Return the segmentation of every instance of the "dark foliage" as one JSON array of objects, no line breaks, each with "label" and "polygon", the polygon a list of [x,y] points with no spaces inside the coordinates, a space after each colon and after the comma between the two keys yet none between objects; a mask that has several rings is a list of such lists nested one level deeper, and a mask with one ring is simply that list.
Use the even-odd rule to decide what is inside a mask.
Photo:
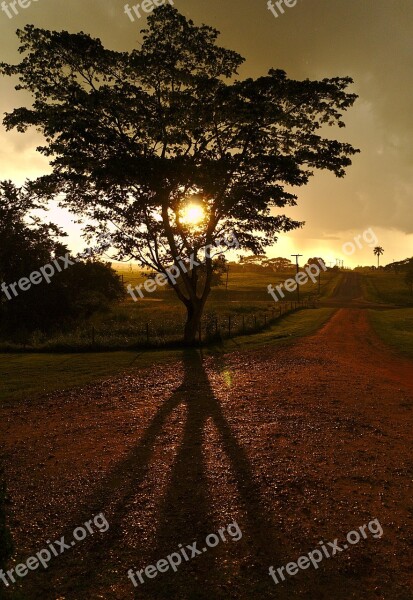
[{"label": "dark foliage", "polygon": [[[353,104],[357,96],[347,90],[353,82],[349,77],[326,78],[319,81],[289,79],[284,71],[275,68],[257,79],[236,80],[237,72],[244,59],[236,52],[217,45],[219,31],[205,25],[198,27],[170,5],[156,8],[149,17],[140,48],[131,52],[117,52],[106,49],[100,40],[83,33],[49,31],[29,25],[18,31],[22,60],[18,65],[0,64],[0,74],[19,77],[17,89],[26,91],[33,97],[33,106],[16,108],[4,118],[5,127],[23,132],[34,126],[45,135],[45,144],[39,151],[52,159],[53,172],[34,183],[33,189],[44,201],[56,197],[99,228],[110,222],[117,225],[114,243],[119,259],[132,258],[156,272],[164,273],[167,265],[194,257],[217,237],[235,232],[241,249],[260,255],[277,240],[278,235],[303,225],[284,214],[282,209],[296,205],[297,196],[289,190],[306,185],[316,170],[327,170],[342,178],[356,151],[350,144],[326,137],[329,126],[344,127],[343,115]],[[207,259],[203,278],[195,267],[190,275],[180,273],[184,286],[172,285],[187,310],[186,342],[193,342],[211,289],[214,272],[212,259]],[[205,216],[197,228],[186,224],[180,215],[189,199],[201,205]]]},{"label": "dark foliage", "polygon": [[[5,283],[11,299],[2,291],[0,297],[0,328],[3,336],[13,336],[17,339],[34,330],[49,331],[63,328],[90,316],[95,312],[124,297],[124,289],[120,279],[109,265],[95,260],[86,261],[79,259],[65,269],[63,261],[58,258],[67,254],[67,248],[56,240],[63,233],[52,224],[44,225],[37,219],[27,219],[26,212],[35,207],[28,199],[25,189],[19,190],[7,181],[0,184],[0,283]],[[10,289],[10,285],[30,276],[47,264],[52,264],[54,259],[61,265],[62,273],[55,268],[55,273],[48,284],[44,279],[37,284],[24,291],[17,287],[17,297]]]}]

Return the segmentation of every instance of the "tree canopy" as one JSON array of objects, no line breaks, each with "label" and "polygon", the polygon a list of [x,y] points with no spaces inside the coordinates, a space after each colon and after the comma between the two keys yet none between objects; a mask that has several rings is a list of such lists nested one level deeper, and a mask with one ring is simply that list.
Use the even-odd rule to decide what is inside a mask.
[{"label": "tree canopy", "polygon": [[15,288],[17,295],[12,292],[9,285],[24,279],[28,279],[31,274],[50,264],[61,255],[69,254],[67,249],[60,240],[64,233],[53,224],[42,223],[39,217],[30,216],[32,210],[36,208],[26,188],[19,189],[9,181],[0,182],[0,238],[2,242],[0,246],[0,282],[2,290],[0,294],[0,334],[6,338],[13,334],[18,340],[26,333],[36,330],[49,331],[91,316],[96,311],[106,307],[109,303],[123,298],[125,293],[122,283],[109,265],[96,260],[82,260],[72,257],[74,264],[59,272],[55,269],[56,273],[48,282],[44,280],[39,284],[32,285],[25,291],[20,288]]},{"label": "tree canopy", "polygon": [[[1,64],[1,73],[20,78],[17,88],[32,93],[33,106],[17,108],[4,118],[5,127],[23,132],[33,125],[44,135],[45,142],[39,151],[51,158],[53,172],[32,184],[32,193],[45,200],[60,194],[65,205],[89,219],[89,232],[111,228],[118,259],[131,258],[164,275],[166,267],[192,255],[196,259],[201,248],[213,243],[215,237],[234,232],[242,249],[259,255],[275,242],[280,232],[288,232],[303,224],[280,213],[279,209],[296,204],[297,197],[290,188],[304,186],[317,169],[325,169],[342,178],[356,150],[349,144],[325,137],[328,126],[345,127],[341,115],[355,103],[356,95],[347,91],[352,81],[350,77],[338,77],[317,81],[288,79],[285,72],[274,68],[260,78],[236,79],[237,71],[244,60],[238,53],[217,45],[218,31],[206,25],[198,26],[168,5],[156,8],[148,18],[141,48],[126,52],[113,52],[87,34],[49,31],[29,25],[18,31],[23,58],[18,65]],[[205,257],[205,277],[199,278],[197,268],[181,273],[183,286],[171,284],[188,311],[186,341],[193,340],[211,285],[213,273],[212,258]],[[188,202],[198,205],[202,218],[196,225],[183,219]]]}]

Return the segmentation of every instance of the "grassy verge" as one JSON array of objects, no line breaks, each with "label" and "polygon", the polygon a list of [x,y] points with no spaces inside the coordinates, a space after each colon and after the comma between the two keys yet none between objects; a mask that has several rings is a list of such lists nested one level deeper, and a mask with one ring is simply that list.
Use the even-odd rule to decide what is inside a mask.
[{"label": "grassy verge", "polygon": [[320,300],[328,299],[334,296],[336,290],[339,286],[344,276],[344,273],[322,273],[321,278]]},{"label": "grassy verge", "polygon": [[[26,351],[53,353],[58,352],[62,353],[100,351],[133,351],[138,349],[159,348],[178,343],[182,340],[185,318],[185,309],[172,290],[165,288],[160,288],[151,294],[145,292],[145,297],[134,302],[129,295],[125,301],[104,312],[96,314],[88,321],[80,324],[71,330],[49,336],[36,331],[28,337],[24,345],[22,339],[13,344],[8,340],[0,341],[0,353]],[[267,288],[270,283],[275,286],[292,277],[296,273],[234,273],[230,272],[227,290],[224,285],[213,289],[207,305],[202,327],[204,339],[209,332],[218,330],[223,336],[228,329],[228,322],[231,318],[231,332],[256,331],[278,313],[280,303],[286,308],[297,299],[297,292],[287,292],[283,302],[276,303],[269,294]],[[323,298],[330,296],[341,275],[333,272],[322,273],[321,284],[321,294]],[[310,282],[300,287],[300,298],[304,300],[317,295],[318,285]],[[136,273],[123,271],[124,283],[133,285],[142,284],[146,280]]]},{"label": "grassy verge", "polygon": [[364,298],[371,302],[381,302],[389,304],[395,304],[401,306],[413,306],[413,297],[410,292],[404,281],[404,273],[397,274],[386,272],[375,272],[377,273],[363,274],[361,280],[361,284]]},{"label": "grassy verge", "polygon": [[376,332],[383,340],[387,344],[399,352],[413,359],[413,308],[400,309],[381,311],[377,311],[373,310],[369,311],[371,323]]},{"label": "grassy verge", "polygon": [[[11,400],[28,400],[41,394],[58,390],[68,389],[102,379],[120,372],[128,372],[157,363],[181,358],[182,350],[158,350],[154,351],[93,353],[83,354],[0,354],[0,401]],[[333,310],[323,308],[297,311],[279,319],[276,324],[259,334],[225,340],[222,344],[209,346],[204,349],[205,353],[212,352],[229,352],[235,349],[250,349],[269,344],[275,345],[285,343],[298,337],[311,334],[324,324],[332,314]]]},{"label": "grassy verge", "polygon": [[[288,314],[280,319],[277,324],[259,334],[251,336],[242,336],[227,340],[223,345],[223,352],[229,351],[235,347],[241,350],[258,348],[268,345],[280,345],[311,334],[315,332],[326,323],[333,313],[335,309],[327,308],[320,308],[316,309],[301,310],[294,313]],[[217,349],[211,346],[211,352]]]}]

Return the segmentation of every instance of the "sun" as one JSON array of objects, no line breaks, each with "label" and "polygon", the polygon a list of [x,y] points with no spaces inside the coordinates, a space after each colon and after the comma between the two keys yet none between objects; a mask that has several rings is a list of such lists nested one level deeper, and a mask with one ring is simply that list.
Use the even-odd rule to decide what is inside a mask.
[{"label": "sun", "polygon": [[180,214],[180,218],[182,223],[188,225],[197,225],[203,221],[205,217],[205,212],[203,208],[200,204],[190,202],[181,209]]}]

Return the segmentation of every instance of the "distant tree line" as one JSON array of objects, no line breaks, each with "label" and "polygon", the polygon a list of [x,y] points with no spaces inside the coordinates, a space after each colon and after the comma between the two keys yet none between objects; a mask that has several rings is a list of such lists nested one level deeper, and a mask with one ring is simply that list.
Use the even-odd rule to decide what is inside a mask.
[{"label": "distant tree line", "polygon": [[396,273],[405,273],[410,269],[412,268],[413,264],[413,256],[412,258],[408,258],[398,261],[394,261],[391,263],[387,264],[384,268],[384,270],[389,271],[393,271]]},{"label": "distant tree line", "polygon": [[[384,272],[392,272],[398,275],[399,274],[402,276],[406,285],[409,289],[411,294],[413,294],[413,257],[398,261],[394,261],[378,269]],[[377,270],[376,266],[367,266],[363,267],[359,266],[354,269],[354,271],[359,272],[365,272]]]},{"label": "distant tree line", "polygon": [[388,270],[393,270],[397,274],[402,274],[405,282],[409,289],[411,294],[413,294],[413,257],[411,258],[407,258],[403,260],[394,262],[386,265],[385,270],[390,271]]},{"label": "distant tree line", "polygon": [[[242,257],[238,263],[234,262],[229,263],[230,272],[253,272],[258,273],[262,272],[289,273],[295,271],[296,267],[288,258],[281,257],[273,258],[269,258],[265,255],[252,255],[250,256]],[[326,263],[321,257],[314,257],[308,259],[308,260],[304,267],[313,264]]]}]

